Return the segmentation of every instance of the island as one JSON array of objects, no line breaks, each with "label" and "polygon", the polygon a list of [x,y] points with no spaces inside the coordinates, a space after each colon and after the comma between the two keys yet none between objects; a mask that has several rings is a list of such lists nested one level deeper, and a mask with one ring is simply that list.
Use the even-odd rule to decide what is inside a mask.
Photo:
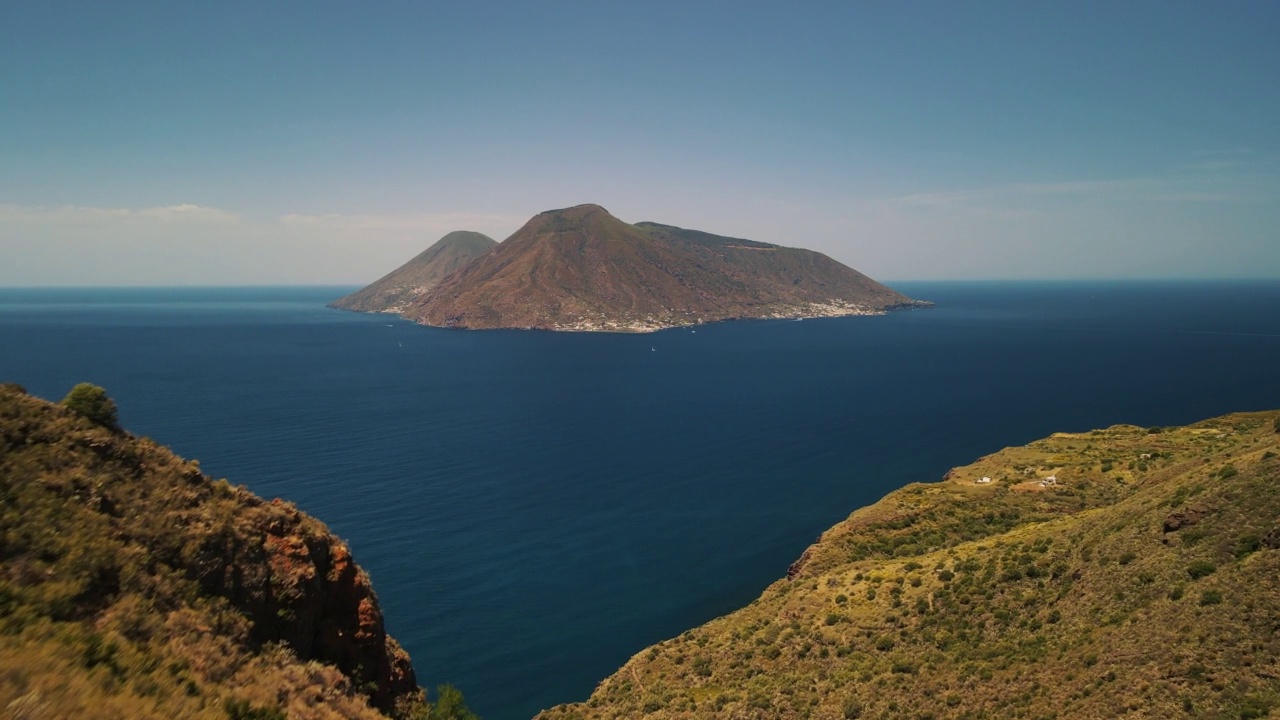
[{"label": "island", "polygon": [[913,300],[820,253],[649,222],[626,224],[598,205],[587,204],[540,213],[500,244],[464,263],[426,290],[375,301],[375,287],[389,278],[334,303],[334,307],[396,313],[423,325],[465,329],[515,328],[566,331],[644,332],[735,319],[790,319],[881,314],[893,310],[929,307],[932,303]]}]

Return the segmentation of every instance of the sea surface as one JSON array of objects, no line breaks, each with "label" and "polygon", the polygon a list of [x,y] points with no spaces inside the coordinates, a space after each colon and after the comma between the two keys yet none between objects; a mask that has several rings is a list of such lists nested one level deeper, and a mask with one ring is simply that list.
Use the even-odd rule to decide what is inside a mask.
[{"label": "sea surface", "polygon": [[391,631],[412,654],[423,686],[452,682],[487,720],[526,718],[553,704],[585,699],[596,684],[642,648],[742,606],[779,577],[818,534],[857,508],[909,482],[938,480],[951,466],[1058,431],[1081,431],[1115,424],[1176,425],[1229,412],[1280,408],[1280,282],[995,283],[899,283],[894,286],[938,307],[877,317],[727,323],[641,335],[429,330],[391,317],[332,311],[323,305],[353,288],[103,289],[0,289],[0,378],[55,400],[80,380],[104,385],[120,405],[123,425],[200,461],[205,472],[296,503],[346,539],[375,582]]}]

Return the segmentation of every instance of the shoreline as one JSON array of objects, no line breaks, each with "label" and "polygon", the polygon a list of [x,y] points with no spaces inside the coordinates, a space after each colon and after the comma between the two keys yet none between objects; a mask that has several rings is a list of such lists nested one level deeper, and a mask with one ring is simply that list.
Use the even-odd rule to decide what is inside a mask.
[{"label": "shoreline", "polygon": [[622,321],[579,319],[574,322],[563,322],[552,325],[503,325],[478,327],[460,324],[454,325],[440,325],[418,320],[413,321],[416,325],[443,329],[480,331],[489,330],[532,330],[552,332],[588,333],[642,334],[674,329],[696,327],[722,322],[760,320],[798,320],[863,316],[882,316],[893,312],[932,308],[936,306],[930,301],[912,301],[880,308],[874,308],[844,303],[812,303],[802,307],[792,307],[758,315],[711,318],[700,318],[685,322],[667,322],[650,319]]}]

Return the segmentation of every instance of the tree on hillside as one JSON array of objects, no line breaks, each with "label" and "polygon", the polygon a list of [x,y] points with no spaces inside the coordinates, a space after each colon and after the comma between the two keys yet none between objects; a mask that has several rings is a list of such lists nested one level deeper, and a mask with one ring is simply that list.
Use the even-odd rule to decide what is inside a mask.
[{"label": "tree on hillside", "polygon": [[98,424],[113,430],[119,430],[117,406],[102,387],[87,383],[80,383],[75,386],[62,401],[63,405],[74,412]]},{"label": "tree on hillside", "polygon": [[479,720],[478,716],[466,706],[462,693],[451,685],[446,684],[437,687],[437,699],[431,708],[428,716],[429,720]]}]

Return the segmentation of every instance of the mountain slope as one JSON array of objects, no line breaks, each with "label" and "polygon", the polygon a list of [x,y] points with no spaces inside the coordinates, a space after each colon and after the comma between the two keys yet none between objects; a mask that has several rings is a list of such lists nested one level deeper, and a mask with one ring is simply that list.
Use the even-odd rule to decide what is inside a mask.
[{"label": "mountain slope", "polygon": [[365,312],[401,312],[408,303],[437,285],[440,281],[472,260],[491,251],[498,243],[491,238],[478,232],[456,231],[446,235],[430,247],[394,271],[356,292],[332,302],[329,307]]},{"label": "mountain slope", "polygon": [[859,511],[827,532],[775,583],[748,607],[641,652],[598,687],[588,702],[551,709],[543,718],[1093,718],[1116,717],[1258,718],[1280,707],[1280,435],[1280,413],[1230,415],[1183,428],[1146,430],[1128,425],[1082,434],[1059,434],[1020,448],[1007,449],[949,473],[942,482],[910,485]]},{"label": "mountain slope", "polygon": [[347,546],[318,521],[279,500],[267,502],[243,489],[202,475],[198,466],[145,439],[93,422],[67,408],[31,397],[15,386],[0,385],[0,633],[0,706],[24,718],[92,717],[97,718],[381,718],[386,713],[407,717],[426,710],[408,656],[384,630],[382,614],[367,575],[353,560]]},{"label": "mountain slope", "polygon": [[917,303],[818,253],[650,223],[627,224],[596,205],[584,205],[538,214],[491,253],[471,263],[410,304],[402,315],[426,325],[466,328],[534,328],[564,330],[648,330],[738,318],[789,317],[876,313]]}]

